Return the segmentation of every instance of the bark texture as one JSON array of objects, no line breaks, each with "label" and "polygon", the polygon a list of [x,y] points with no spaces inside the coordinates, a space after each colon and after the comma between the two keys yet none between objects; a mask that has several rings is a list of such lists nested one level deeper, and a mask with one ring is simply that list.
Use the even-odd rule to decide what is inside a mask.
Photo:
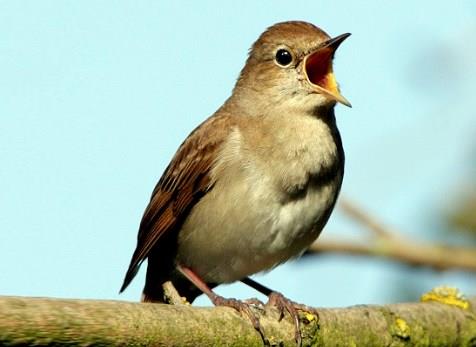
[{"label": "bark texture", "polygon": [[[207,308],[182,305],[145,304],[115,301],[72,300],[41,298],[13,297],[0,297],[0,346],[54,346],[63,345],[86,346],[262,346],[262,340],[248,320],[229,308]],[[397,304],[381,306],[365,305],[333,309],[319,309],[319,317],[303,312],[301,316],[303,324],[303,346],[476,346],[476,299],[467,300],[457,295],[449,295],[437,291],[428,293],[421,298],[427,302]],[[284,346],[295,346],[293,326],[286,316],[280,323],[275,310],[256,309],[271,345]]]}]

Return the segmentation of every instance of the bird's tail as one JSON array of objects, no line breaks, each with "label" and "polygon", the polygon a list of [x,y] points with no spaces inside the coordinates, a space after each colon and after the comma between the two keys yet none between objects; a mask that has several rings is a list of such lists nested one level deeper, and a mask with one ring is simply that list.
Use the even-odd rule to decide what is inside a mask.
[{"label": "bird's tail", "polygon": [[[146,280],[141,299],[142,302],[157,303],[167,303],[167,299],[165,295],[163,284],[169,280],[182,298],[183,297],[191,304],[202,292],[178,271],[174,270],[165,273],[160,271],[155,267],[153,262],[149,262],[147,270]],[[206,283],[210,288],[214,288],[218,284],[210,283]]]},{"label": "bird's tail", "polygon": [[160,290],[152,293],[151,293],[144,290],[141,297],[141,302],[148,303],[166,303],[165,299],[165,295],[163,289]]}]

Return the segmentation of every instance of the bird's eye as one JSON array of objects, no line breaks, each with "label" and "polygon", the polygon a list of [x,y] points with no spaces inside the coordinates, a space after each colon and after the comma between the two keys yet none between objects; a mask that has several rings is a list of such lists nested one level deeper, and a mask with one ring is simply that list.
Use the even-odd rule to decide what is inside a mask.
[{"label": "bird's eye", "polygon": [[275,58],[276,62],[281,66],[287,66],[292,62],[293,58],[292,54],[287,50],[285,49],[279,49],[276,53]]}]

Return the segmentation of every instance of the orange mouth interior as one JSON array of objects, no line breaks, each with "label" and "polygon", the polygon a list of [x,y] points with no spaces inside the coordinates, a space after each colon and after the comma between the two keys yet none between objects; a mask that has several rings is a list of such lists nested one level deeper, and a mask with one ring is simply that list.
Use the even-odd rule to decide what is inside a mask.
[{"label": "orange mouth interior", "polygon": [[337,84],[333,74],[332,65],[332,61],[334,53],[334,50],[330,48],[323,48],[313,53],[306,58],[305,65],[305,71],[308,79],[311,83],[320,87],[332,93],[338,92]]}]

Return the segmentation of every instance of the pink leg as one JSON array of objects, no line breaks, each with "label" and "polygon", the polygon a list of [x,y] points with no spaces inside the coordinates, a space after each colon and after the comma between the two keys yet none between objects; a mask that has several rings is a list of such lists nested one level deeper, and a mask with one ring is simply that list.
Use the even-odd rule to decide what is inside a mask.
[{"label": "pink leg", "polygon": [[270,341],[265,337],[263,328],[262,327],[257,316],[253,312],[249,306],[256,302],[243,302],[239,300],[231,298],[225,298],[216,294],[205,282],[190,269],[181,265],[177,265],[177,269],[191,282],[206,295],[215,306],[224,306],[231,307],[238,311],[238,312],[246,314],[252,323],[254,328],[258,331],[265,345],[268,346]]}]

